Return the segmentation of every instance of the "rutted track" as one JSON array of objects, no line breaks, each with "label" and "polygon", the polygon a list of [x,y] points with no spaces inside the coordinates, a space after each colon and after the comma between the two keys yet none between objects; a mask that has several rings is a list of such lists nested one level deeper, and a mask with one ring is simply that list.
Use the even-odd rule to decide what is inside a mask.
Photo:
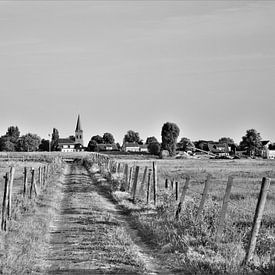
[{"label": "rutted track", "polygon": [[95,178],[100,178],[100,175],[95,175],[94,180],[82,165],[74,163],[66,166],[62,193],[63,197],[56,215],[50,227],[50,237],[49,252],[46,261],[46,268],[45,273],[52,274],[99,274],[103,273],[116,274],[168,274],[153,257],[149,256],[146,245],[142,243],[137,236],[137,232],[128,224],[127,217],[123,216],[112,201],[107,198],[104,193],[96,183]]}]

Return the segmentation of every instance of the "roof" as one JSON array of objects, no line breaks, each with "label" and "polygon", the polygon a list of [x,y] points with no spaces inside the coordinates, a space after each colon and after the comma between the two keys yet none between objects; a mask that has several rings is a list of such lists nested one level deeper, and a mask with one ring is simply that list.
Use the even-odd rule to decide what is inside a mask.
[{"label": "roof", "polygon": [[75,140],[74,139],[66,138],[60,138],[59,137],[58,142],[59,145],[64,144],[75,144]]},{"label": "roof", "polygon": [[208,143],[209,150],[213,153],[229,152],[229,148],[227,144],[225,143]]},{"label": "roof", "polygon": [[75,131],[77,132],[78,131],[82,131],[82,129],[80,119],[80,115],[78,115],[77,123]]},{"label": "roof", "polygon": [[269,142],[270,144],[270,140],[265,140],[261,141],[261,142],[263,146],[264,146],[268,144]]},{"label": "roof", "polygon": [[137,143],[133,142],[134,143],[127,142],[123,144],[125,145],[123,146],[128,147],[139,147],[141,146]]},{"label": "roof", "polygon": [[148,147],[148,145],[146,144],[142,144],[144,145],[137,145],[141,148],[143,148],[147,149]]}]

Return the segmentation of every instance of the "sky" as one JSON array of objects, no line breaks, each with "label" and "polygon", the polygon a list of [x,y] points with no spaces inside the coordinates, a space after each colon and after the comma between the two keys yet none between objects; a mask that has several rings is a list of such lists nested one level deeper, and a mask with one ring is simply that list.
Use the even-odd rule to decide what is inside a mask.
[{"label": "sky", "polygon": [[22,135],[31,131],[46,139],[54,127],[58,129],[60,137],[67,137],[74,134],[78,114],[80,113],[85,145],[90,140],[91,136],[108,132],[113,134],[117,142],[121,143],[124,135],[129,130],[138,131],[143,141],[149,136],[155,136],[161,141],[161,127],[166,122],[174,122],[180,127],[180,137],[187,137],[194,141],[199,139],[216,140],[223,136],[230,137],[239,142],[247,130],[253,128],[260,132],[263,139],[269,139],[275,142],[275,127],[273,127],[275,115],[274,99],[275,85],[275,1],[142,1],[88,1],[40,1],[6,1],[0,0],[0,135],[4,135],[9,125],[18,125]]}]

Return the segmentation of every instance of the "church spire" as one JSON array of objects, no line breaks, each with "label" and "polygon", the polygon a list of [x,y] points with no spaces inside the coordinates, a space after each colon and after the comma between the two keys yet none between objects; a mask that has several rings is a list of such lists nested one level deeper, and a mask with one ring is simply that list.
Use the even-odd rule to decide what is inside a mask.
[{"label": "church spire", "polygon": [[77,144],[81,144],[79,145],[83,146],[83,132],[80,121],[80,115],[78,115],[78,116],[75,132],[75,143]]},{"label": "church spire", "polygon": [[82,131],[80,120],[80,115],[78,115],[77,123],[75,131],[78,132],[78,131]]}]

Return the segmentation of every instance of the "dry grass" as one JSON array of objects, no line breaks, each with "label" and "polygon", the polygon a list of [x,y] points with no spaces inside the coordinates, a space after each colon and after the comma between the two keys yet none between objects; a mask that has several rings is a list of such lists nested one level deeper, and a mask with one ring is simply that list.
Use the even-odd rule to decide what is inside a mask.
[{"label": "dry grass", "polygon": [[[161,251],[159,256],[171,263],[171,268],[177,271],[181,271],[187,274],[247,274],[251,271],[254,275],[260,270],[266,274],[273,274],[274,266],[269,265],[271,247],[275,245],[275,191],[274,187],[275,169],[275,162],[262,160],[234,160],[229,161],[219,160],[156,160],[158,168],[159,192],[159,199],[155,214],[148,215],[148,210],[144,206],[144,194],[140,198],[140,204],[134,205],[124,196],[113,194],[126,211],[135,217],[142,236],[151,244],[154,249]],[[265,176],[271,177],[272,181],[258,240],[253,265],[248,269],[241,267],[247,245],[261,183],[261,178]],[[179,221],[174,220],[176,205],[174,191],[164,189],[165,178],[178,181],[182,187],[186,173],[191,176],[191,184],[185,204]],[[222,242],[216,243],[215,236],[218,215],[229,174],[234,176],[234,181]],[[210,196],[200,220],[196,223],[196,215],[203,188],[203,184],[208,173],[212,175]],[[123,160],[130,165],[138,165],[142,167],[139,182],[141,181],[143,168],[151,165],[152,161]]]},{"label": "dry grass", "polygon": [[47,236],[47,228],[55,210],[55,201],[58,201],[58,189],[59,187],[57,179],[59,174],[54,174],[44,190],[40,192],[39,196],[31,200],[27,198],[23,198],[20,192],[20,187],[22,184],[21,173],[25,166],[36,168],[42,164],[38,162],[4,162],[6,163],[1,162],[1,172],[6,171],[9,167],[9,165],[14,165],[16,168],[15,181],[14,183],[15,187],[13,195],[12,214],[11,219],[8,224],[8,231],[6,232],[0,231],[0,274],[24,274],[33,272],[36,266],[41,264],[41,257],[40,257],[45,249],[45,243]]}]

